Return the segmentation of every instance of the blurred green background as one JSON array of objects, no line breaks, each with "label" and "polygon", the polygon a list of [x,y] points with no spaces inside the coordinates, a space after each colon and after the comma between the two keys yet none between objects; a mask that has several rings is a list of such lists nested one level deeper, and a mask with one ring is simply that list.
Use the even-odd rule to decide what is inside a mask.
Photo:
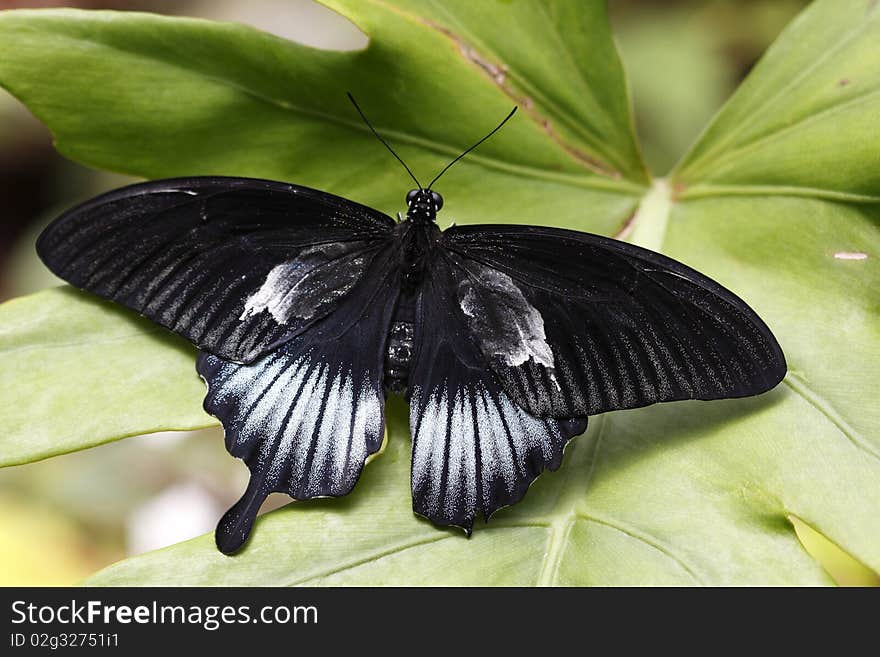
[{"label": "blurred green background", "polygon": [[[0,585],[69,585],[116,560],[212,531],[217,518],[245,485],[246,466],[226,455],[219,429],[188,433],[167,433],[133,438],[87,451],[0,471]],[[649,167],[661,176],[674,164],[784,26],[807,2],[803,0],[610,0],[614,27],[631,86],[638,130]],[[58,283],[38,262],[33,247],[37,233],[54,216],[69,205],[131,180],[117,175],[94,171],[64,160],[52,148],[50,135],[14,98],[0,92],[0,300],[21,295]],[[142,10],[246,23],[296,41],[323,48],[356,49],[366,45],[366,38],[353,26],[330,11],[307,0],[280,0],[16,2],[0,1],[0,8],[73,6],[87,8]],[[806,527],[796,525],[806,547],[819,559],[838,583],[849,585],[877,585],[878,577]],[[285,503],[286,497],[272,496],[266,508]]]}]

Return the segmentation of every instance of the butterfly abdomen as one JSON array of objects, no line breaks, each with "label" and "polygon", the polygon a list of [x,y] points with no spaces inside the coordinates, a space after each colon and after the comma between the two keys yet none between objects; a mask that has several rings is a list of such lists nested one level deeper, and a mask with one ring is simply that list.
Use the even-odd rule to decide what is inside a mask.
[{"label": "butterfly abdomen", "polygon": [[383,382],[385,390],[397,394],[404,394],[408,393],[410,372],[414,353],[415,333],[416,295],[404,292],[398,297],[385,344],[385,352],[383,374]]},{"label": "butterfly abdomen", "polygon": [[384,380],[386,389],[397,394],[404,394],[407,389],[410,366],[412,358],[414,341],[414,323],[406,321],[394,321],[391,327],[387,347],[384,370]]}]

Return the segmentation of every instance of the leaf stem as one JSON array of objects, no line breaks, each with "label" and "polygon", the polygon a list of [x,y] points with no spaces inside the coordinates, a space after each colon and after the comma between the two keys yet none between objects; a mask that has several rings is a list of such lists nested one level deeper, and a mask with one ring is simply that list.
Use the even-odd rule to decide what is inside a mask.
[{"label": "leaf stem", "polygon": [[665,179],[658,178],[654,180],[651,187],[642,200],[630,225],[627,235],[621,235],[632,243],[656,251],[660,251],[664,242],[669,216],[673,202],[670,186]]}]

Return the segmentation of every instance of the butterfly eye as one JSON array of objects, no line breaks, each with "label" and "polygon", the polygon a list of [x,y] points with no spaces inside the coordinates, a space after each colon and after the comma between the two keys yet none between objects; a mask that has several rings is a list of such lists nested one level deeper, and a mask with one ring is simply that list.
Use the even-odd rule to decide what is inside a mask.
[{"label": "butterfly eye", "polygon": [[432,199],[435,205],[436,210],[440,210],[443,205],[443,199],[441,195],[437,192],[431,191]]},{"label": "butterfly eye", "polygon": [[420,191],[415,189],[410,191],[409,191],[406,196],[406,204],[409,206],[416,197],[419,192]]}]

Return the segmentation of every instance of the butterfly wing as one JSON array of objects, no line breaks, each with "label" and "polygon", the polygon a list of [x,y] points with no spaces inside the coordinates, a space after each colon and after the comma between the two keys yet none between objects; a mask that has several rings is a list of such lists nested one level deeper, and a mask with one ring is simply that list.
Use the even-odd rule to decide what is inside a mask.
[{"label": "butterfly wing", "polygon": [[463,272],[442,252],[432,265],[421,289],[416,305],[415,346],[410,378],[410,422],[413,445],[411,482],[414,511],[438,524],[462,527],[469,532],[478,511],[486,519],[499,508],[513,504],[522,498],[531,482],[546,468],[555,469],[561,464],[563,449],[568,440],[586,430],[586,418],[557,419],[536,417],[515,403],[502,387],[476,343],[456,295],[457,288],[466,280]]},{"label": "butterfly wing", "polygon": [[309,188],[272,181],[230,177],[198,177],[154,181],[125,187],[95,198],[63,214],[44,231],[37,243],[38,254],[52,271],[75,286],[126,306],[183,336],[209,352],[237,362],[252,362],[327,314],[363,276],[396,224],[390,217],[359,204]]},{"label": "butterfly wing", "polygon": [[225,429],[227,449],[231,454],[245,460],[251,472],[250,483],[242,498],[223,516],[216,530],[216,544],[225,554],[237,551],[245,543],[263,499],[271,492],[283,492],[298,500],[348,494],[356,483],[367,457],[382,446],[384,420],[383,363],[387,338],[399,288],[394,249],[382,250],[356,287],[332,311],[308,329],[250,365],[239,364],[202,352],[196,367],[209,386],[204,409],[220,419]]},{"label": "butterfly wing", "polygon": [[785,357],[771,331],[746,303],[717,283],[677,261],[645,249],[601,236],[559,229],[522,226],[486,225],[449,228],[443,235],[443,243],[461,276],[456,299],[466,316],[468,329],[512,400],[535,415],[550,417],[575,417],[681,399],[713,399],[754,395],[774,387],[786,373]]}]

